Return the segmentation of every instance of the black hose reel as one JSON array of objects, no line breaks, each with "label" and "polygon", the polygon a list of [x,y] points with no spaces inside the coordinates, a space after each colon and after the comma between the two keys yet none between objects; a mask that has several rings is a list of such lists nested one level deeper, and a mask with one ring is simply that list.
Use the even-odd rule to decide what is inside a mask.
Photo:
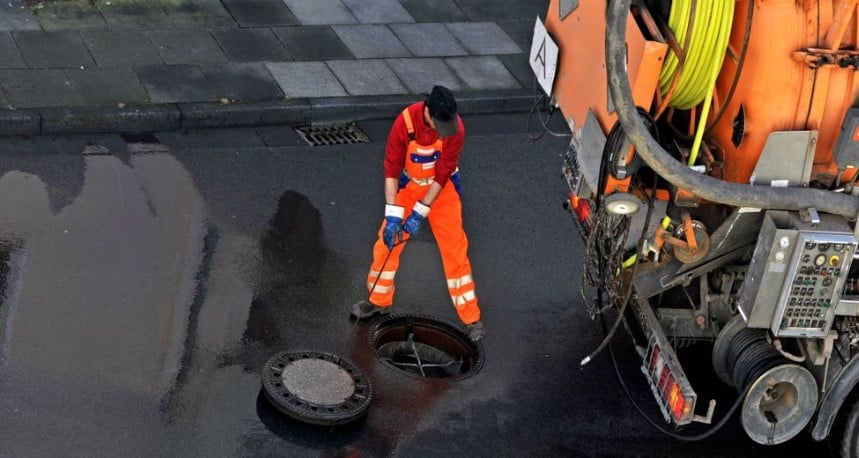
[{"label": "black hose reel", "polygon": [[769,330],[747,328],[742,317],[736,316],[722,331],[716,341],[713,352],[714,369],[722,381],[735,387],[739,393],[746,393],[741,410],[741,422],[749,437],[760,444],[772,445],[782,443],[794,437],[804,429],[814,414],[818,398],[818,387],[813,375],[803,366],[787,358],[770,343]]}]

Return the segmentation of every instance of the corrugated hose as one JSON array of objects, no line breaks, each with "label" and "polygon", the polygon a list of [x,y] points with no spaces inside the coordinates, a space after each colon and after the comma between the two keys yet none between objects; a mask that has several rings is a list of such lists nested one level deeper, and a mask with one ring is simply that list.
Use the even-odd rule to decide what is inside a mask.
[{"label": "corrugated hose", "polygon": [[796,211],[814,208],[822,212],[840,215],[852,220],[859,214],[859,200],[853,196],[824,190],[801,188],[776,188],[733,183],[713,178],[693,171],[670,155],[653,137],[647,130],[638,114],[631,92],[626,65],[626,23],[632,0],[610,0],[607,9],[606,55],[609,90],[620,121],[626,134],[648,166],[673,185],[689,191],[702,198],[714,202],[739,207]]}]

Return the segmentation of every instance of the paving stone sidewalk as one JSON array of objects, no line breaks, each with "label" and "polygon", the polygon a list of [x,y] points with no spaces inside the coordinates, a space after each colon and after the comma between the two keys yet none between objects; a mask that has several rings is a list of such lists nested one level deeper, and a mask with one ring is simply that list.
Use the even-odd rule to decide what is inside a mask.
[{"label": "paving stone sidewalk", "polygon": [[506,98],[519,100],[533,89],[532,76],[527,60],[535,17],[544,17],[548,1],[518,0],[58,0],[44,1],[4,0],[0,5],[0,135],[127,129],[129,125],[151,128],[196,122],[201,126],[238,125],[288,120],[311,121],[311,113],[321,113],[321,108],[340,107],[341,116],[353,106],[394,106],[428,91],[433,84],[445,84],[466,100],[473,96],[481,107],[503,106]]}]

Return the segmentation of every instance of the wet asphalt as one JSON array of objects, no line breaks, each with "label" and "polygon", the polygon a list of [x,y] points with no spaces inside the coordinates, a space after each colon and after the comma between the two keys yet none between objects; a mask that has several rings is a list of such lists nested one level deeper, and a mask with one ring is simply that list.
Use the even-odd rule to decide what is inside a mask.
[{"label": "wet asphalt", "polygon": [[[497,456],[773,456],[806,451],[825,454],[825,448],[803,437],[785,446],[764,449],[747,439],[735,420],[707,441],[688,444],[661,436],[636,415],[617,384],[607,351],[583,369],[577,363],[600,343],[601,328],[585,314],[579,291],[583,250],[570,218],[560,205],[568,192],[559,172],[568,139],[545,135],[537,142],[529,140],[526,115],[466,117],[469,136],[462,158],[464,215],[476,285],[487,331],[485,367],[461,381],[422,380],[401,374],[377,361],[368,342],[368,325],[348,320],[348,305],[362,298],[372,245],[383,213],[383,149],[389,121],[361,124],[373,143],[325,147],[241,145],[247,131],[225,131],[188,142],[193,133],[163,135],[164,144],[129,150],[116,142],[108,150],[72,148],[51,153],[4,151],[0,158],[0,338],[0,456]],[[373,382],[374,398],[365,418],[340,427],[309,426],[282,415],[261,395],[260,368],[276,352],[301,349],[337,353],[353,361]],[[424,233],[406,247],[397,278],[396,312],[433,315],[456,323],[432,234]],[[617,340],[621,369],[637,401],[652,418],[661,421],[626,340]],[[718,419],[736,394],[716,388]]]}]

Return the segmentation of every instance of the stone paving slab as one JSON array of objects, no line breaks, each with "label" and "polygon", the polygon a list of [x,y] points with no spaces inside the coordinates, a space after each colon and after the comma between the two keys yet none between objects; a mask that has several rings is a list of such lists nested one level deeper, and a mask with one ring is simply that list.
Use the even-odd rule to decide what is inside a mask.
[{"label": "stone paving slab", "polygon": [[159,3],[148,0],[124,0],[120,1],[112,0],[96,0],[96,5],[112,30],[144,30],[161,29],[170,23],[167,15]]},{"label": "stone paving slab", "polygon": [[443,23],[422,23],[420,24],[391,24],[391,29],[412,55],[419,57],[456,56],[465,55],[469,53]]},{"label": "stone paving slab", "polygon": [[224,4],[240,27],[261,27],[276,26],[299,25],[298,20],[286,6],[283,0],[222,0]]},{"label": "stone paving slab", "polygon": [[466,16],[453,0],[400,0],[402,5],[417,22],[460,22],[466,20]]},{"label": "stone paving slab", "polygon": [[108,25],[100,11],[92,6],[88,0],[68,0],[61,2],[43,3],[35,9],[35,17],[41,25],[44,30],[75,30],[79,31],[86,30],[106,30]]},{"label": "stone paving slab", "polygon": [[290,62],[288,63],[265,63],[267,68],[286,96],[291,97],[332,97],[349,95],[330,69],[322,62]]},{"label": "stone paving slab", "polygon": [[346,24],[354,24],[358,22],[357,20],[345,5],[339,0],[283,0],[302,25],[323,25]]},{"label": "stone paving slab", "polygon": [[9,32],[0,32],[0,69],[27,68],[26,64],[11,35]]},{"label": "stone paving slab", "polygon": [[504,55],[496,57],[502,62],[509,72],[513,75],[523,88],[528,89],[533,88],[536,83],[535,77],[532,69],[527,59],[520,55]]},{"label": "stone paving slab", "polygon": [[468,20],[473,21],[485,21],[516,20],[526,18],[536,19],[538,13],[544,20],[548,2],[527,1],[517,0],[495,0],[491,1],[481,0],[456,0],[457,4],[465,14]]},{"label": "stone paving slab", "polygon": [[224,63],[228,61],[226,56],[209,31],[204,29],[177,29],[175,30],[164,30],[150,31],[146,33],[167,64],[201,64]]},{"label": "stone paving slab", "polygon": [[386,25],[347,25],[331,27],[345,45],[357,59],[389,58],[396,57],[407,57],[411,54]]},{"label": "stone paving slab", "polygon": [[164,64],[164,60],[154,45],[146,34],[140,31],[92,31],[81,33],[82,38],[98,65],[105,66],[138,66]]},{"label": "stone paving slab", "polygon": [[64,70],[56,69],[39,69],[37,70],[6,70],[0,71],[0,89],[8,100],[8,103],[17,108],[28,108],[78,106],[83,105],[87,102],[67,78]]},{"label": "stone paving slab", "polygon": [[341,59],[352,59],[353,55],[329,26],[305,26],[301,27],[290,27],[274,28],[273,30],[283,45],[294,59],[300,61],[321,61]]},{"label": "stone paving slab", "polygon": [[410,23],[415,21],[398,0],[342,0],[343,4],[351,11],[359,23],[364,24]]},{"label": "stone paving slab", "polygon": [[285,96],[263,63],[230,63],[210,66],[201,66],[201,70],[212,87],[218,99],[225,98],[233,102],[252,102],[266,100],[281,99]]},{"label": "stone paving slab", "polygon": [[512,21],[499,21],[498,24],[519,47],[524,51],[530,52],[530,50],[536,18],[523,18],[525,19]]},{"label": "stone paving slab", "polygon": [[495,56],[479,56],[477,57],[454,57],[445,59],[446,63],[463,82],[468,89],[479,90],[504,89],[518,89],[522,87],[506,68],[502,62]]},{"label": "stone paving slab", "polygon": [[523,52],[504,31],[495,22],[483,22],[481,23],[456,23],[446,24],[449,30],[468,51],[471,55],[515,54]]},{"label": "stone paving slab", "polygon": [[[544,14],[545,1],[503,0],[60,0],[0,0],[0,133],[41,132],[88,128],[87,121],[126,129],[139,118],[149,129],[160,123],[193,127],[249,126],[287,120],[362,119],[382,111],[385,103],[402,103],[403,97],[424,93],[436,83],[451,87],[474,107],[513,106],[481,94],[513,94],[516,107],[534,84],[527,58],[535,15]],[[138,114],[124,111],[127,106],[168,109],[171,115],[155,111]],[[3,104],[31,114],[10,119]],[[469,99],[469,91],[477,91],[478,97]],[[111,115],[119,120],[110,125]]]},{"label": "stone paving slab", "polygon": [[131,67],[102,67],[100,68],[70,69],[66,71],[67,78],[87,102],[86,105],[97,106],[108,106],[122,103],[132,105],[149,103],[150,99],[146,91]]},{"label": "stone paving slab", "polygon": [[221,2],[220,0],[195,0],[191,1],[174,2],[168,1],[160,2],[172,27],[208,27],[212,28],[227,27],[235,27],[236,23],[233,18]]},{"label": "stone paving slab", "polygon": [[93,66],[95,63],[77,31],[37,32],[23,31],[25,32],[13,32],[12,36],[16,42],[25,60],[30,68],[64,68]]},{"label": "stone paving slab", "polygon": [[5,0],[0,2],[0,31],[42,30],[39,23],[33,16],[31,12],[22,0]]},{"label": "stone paving slab", "polygon": [[137,74],[150,96],[153,102],[160,103],[201,102],[211,102],[219,100],[199,67],[190,65],[160,65],[140,67],[135,70]]},{"label": "stone paving slab", "polygon": [[371,95],[404,94],[410,92],[402,84],[397,76],[384,60],[378,59],[368,59],[359,61],[351,60],[328,61],[328,66],[340,81],[350,95]]},{"label": "stone paving slab", "polygon": [[434,85],[443,85],[454,91],[462,89],[464,85],[452,70],[448,66],[442,58],[427,58],[421,59],[403,58],[401,59],[387,59],[388,64],[407,88],[410,93],[417,94],[430,92]]},{"label": "stone paving slab", "polygon": [[230,61],[235,62],[289,61],[293,60],[286,51],[276,35],[268,28],[246,28],[244,29],[229,29],[212,31],[212,34]]}]

